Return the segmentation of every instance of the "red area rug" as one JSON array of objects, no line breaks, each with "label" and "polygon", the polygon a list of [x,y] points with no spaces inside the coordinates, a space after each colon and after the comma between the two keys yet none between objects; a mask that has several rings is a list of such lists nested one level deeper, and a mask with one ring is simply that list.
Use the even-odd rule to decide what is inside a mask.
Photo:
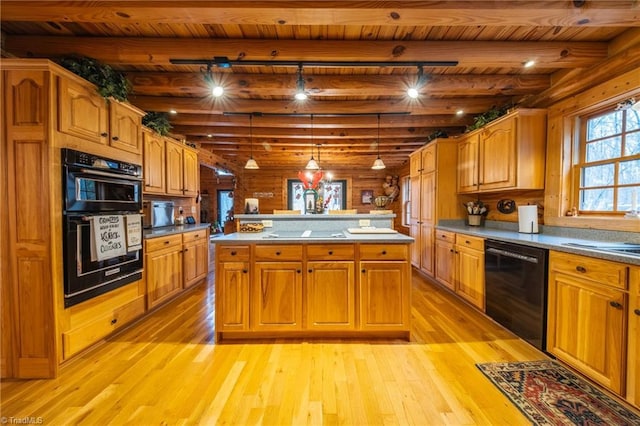
[{"label": "red area rug", "polygon": [[478,368],[525,414],[534,425],[640,425],[640,416],[557,363],[544,361],[476,364]]}]

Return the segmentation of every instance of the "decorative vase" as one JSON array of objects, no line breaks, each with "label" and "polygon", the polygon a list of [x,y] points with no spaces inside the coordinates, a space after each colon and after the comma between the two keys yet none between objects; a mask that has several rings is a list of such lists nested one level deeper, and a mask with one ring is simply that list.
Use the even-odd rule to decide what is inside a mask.
[{"label": "decorative vase", "polygon": [[468,222],[469,226],[481,226],[482,215],[468,215]]}]

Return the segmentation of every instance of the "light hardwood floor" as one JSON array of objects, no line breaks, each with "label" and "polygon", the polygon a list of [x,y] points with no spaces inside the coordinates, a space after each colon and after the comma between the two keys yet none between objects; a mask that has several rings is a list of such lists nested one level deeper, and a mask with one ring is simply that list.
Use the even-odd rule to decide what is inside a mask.
[{"label": "light hardwood floor", "polygon": [[317,341],[263,341],[252,343],[214,344],[214,296],[212,278],[104,343],[65,364],[55,380],[5,381],[1,384],[2,417],[39,417],[45,425],[76,424],[90,425],[215,424],[264,424],[268,425],[311,424],[522,425],[530,423],[475,367],[475,363],[484,362],[543,359],[543,354],[493,323],[442,289],[413,273],[412,342],[327,340]]}]

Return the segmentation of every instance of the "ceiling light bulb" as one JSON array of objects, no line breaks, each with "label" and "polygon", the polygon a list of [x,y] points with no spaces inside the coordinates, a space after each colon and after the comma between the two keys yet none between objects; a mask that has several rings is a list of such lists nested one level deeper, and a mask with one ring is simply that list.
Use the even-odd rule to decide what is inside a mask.
[{"label": "ceiling light bulb", "polygon": [[177,111],[173,109],[172,109],[168,111],[170,112],[169,113],[173,115],[177,114]]},{"label": "ceiling light bulb", "polygon": [[410,98],[414,99],[418,98],[419,94],[418,90],[416,88],[412,87],[407,90],[407,93]]},{"label": "ceiling light bulb", "polygon": [[295,95],[295,99],[298,100],[306,100],[308,97],[306,93],[302,92],[297,92]]},{"label": "ceiling light bulb", "polygon": [[524,68],[529,68],[534,66],[535,65],[535,61],[533,60],[529,60],[525,62],[524,61],[524,65],[523,63]]},{"label": "ceiling light bulb", "polygon": [[212,92],[212,93],[214,97],[218,97],[222,96],[224,92],[224,88],[222,86],[218,85],[217,85],[213,87]]},{"label": "ceiling light bulb", "polygon": [[463,115],[464,113],[465,112],[461,109],[462,110],[458,110],[456,113],[456,115]]}]

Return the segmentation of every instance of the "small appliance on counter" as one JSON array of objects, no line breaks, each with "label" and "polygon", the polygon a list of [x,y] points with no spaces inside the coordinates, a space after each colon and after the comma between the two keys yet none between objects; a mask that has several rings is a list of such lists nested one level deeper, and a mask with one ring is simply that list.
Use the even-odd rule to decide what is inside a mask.
[{"label": "small appliance on counter", "polygon": [[527,205],[525,206],[518,206],[519,233],[527,233],[534,234],[539,232],[538,221],[538,212],[537,205]]},{"label": "small appliance on counter", "polygon": [[143,208],[144,220],[143,224],[144,228],[154,228],[174,225],[174,203],[169,201],[143,201]]}]

